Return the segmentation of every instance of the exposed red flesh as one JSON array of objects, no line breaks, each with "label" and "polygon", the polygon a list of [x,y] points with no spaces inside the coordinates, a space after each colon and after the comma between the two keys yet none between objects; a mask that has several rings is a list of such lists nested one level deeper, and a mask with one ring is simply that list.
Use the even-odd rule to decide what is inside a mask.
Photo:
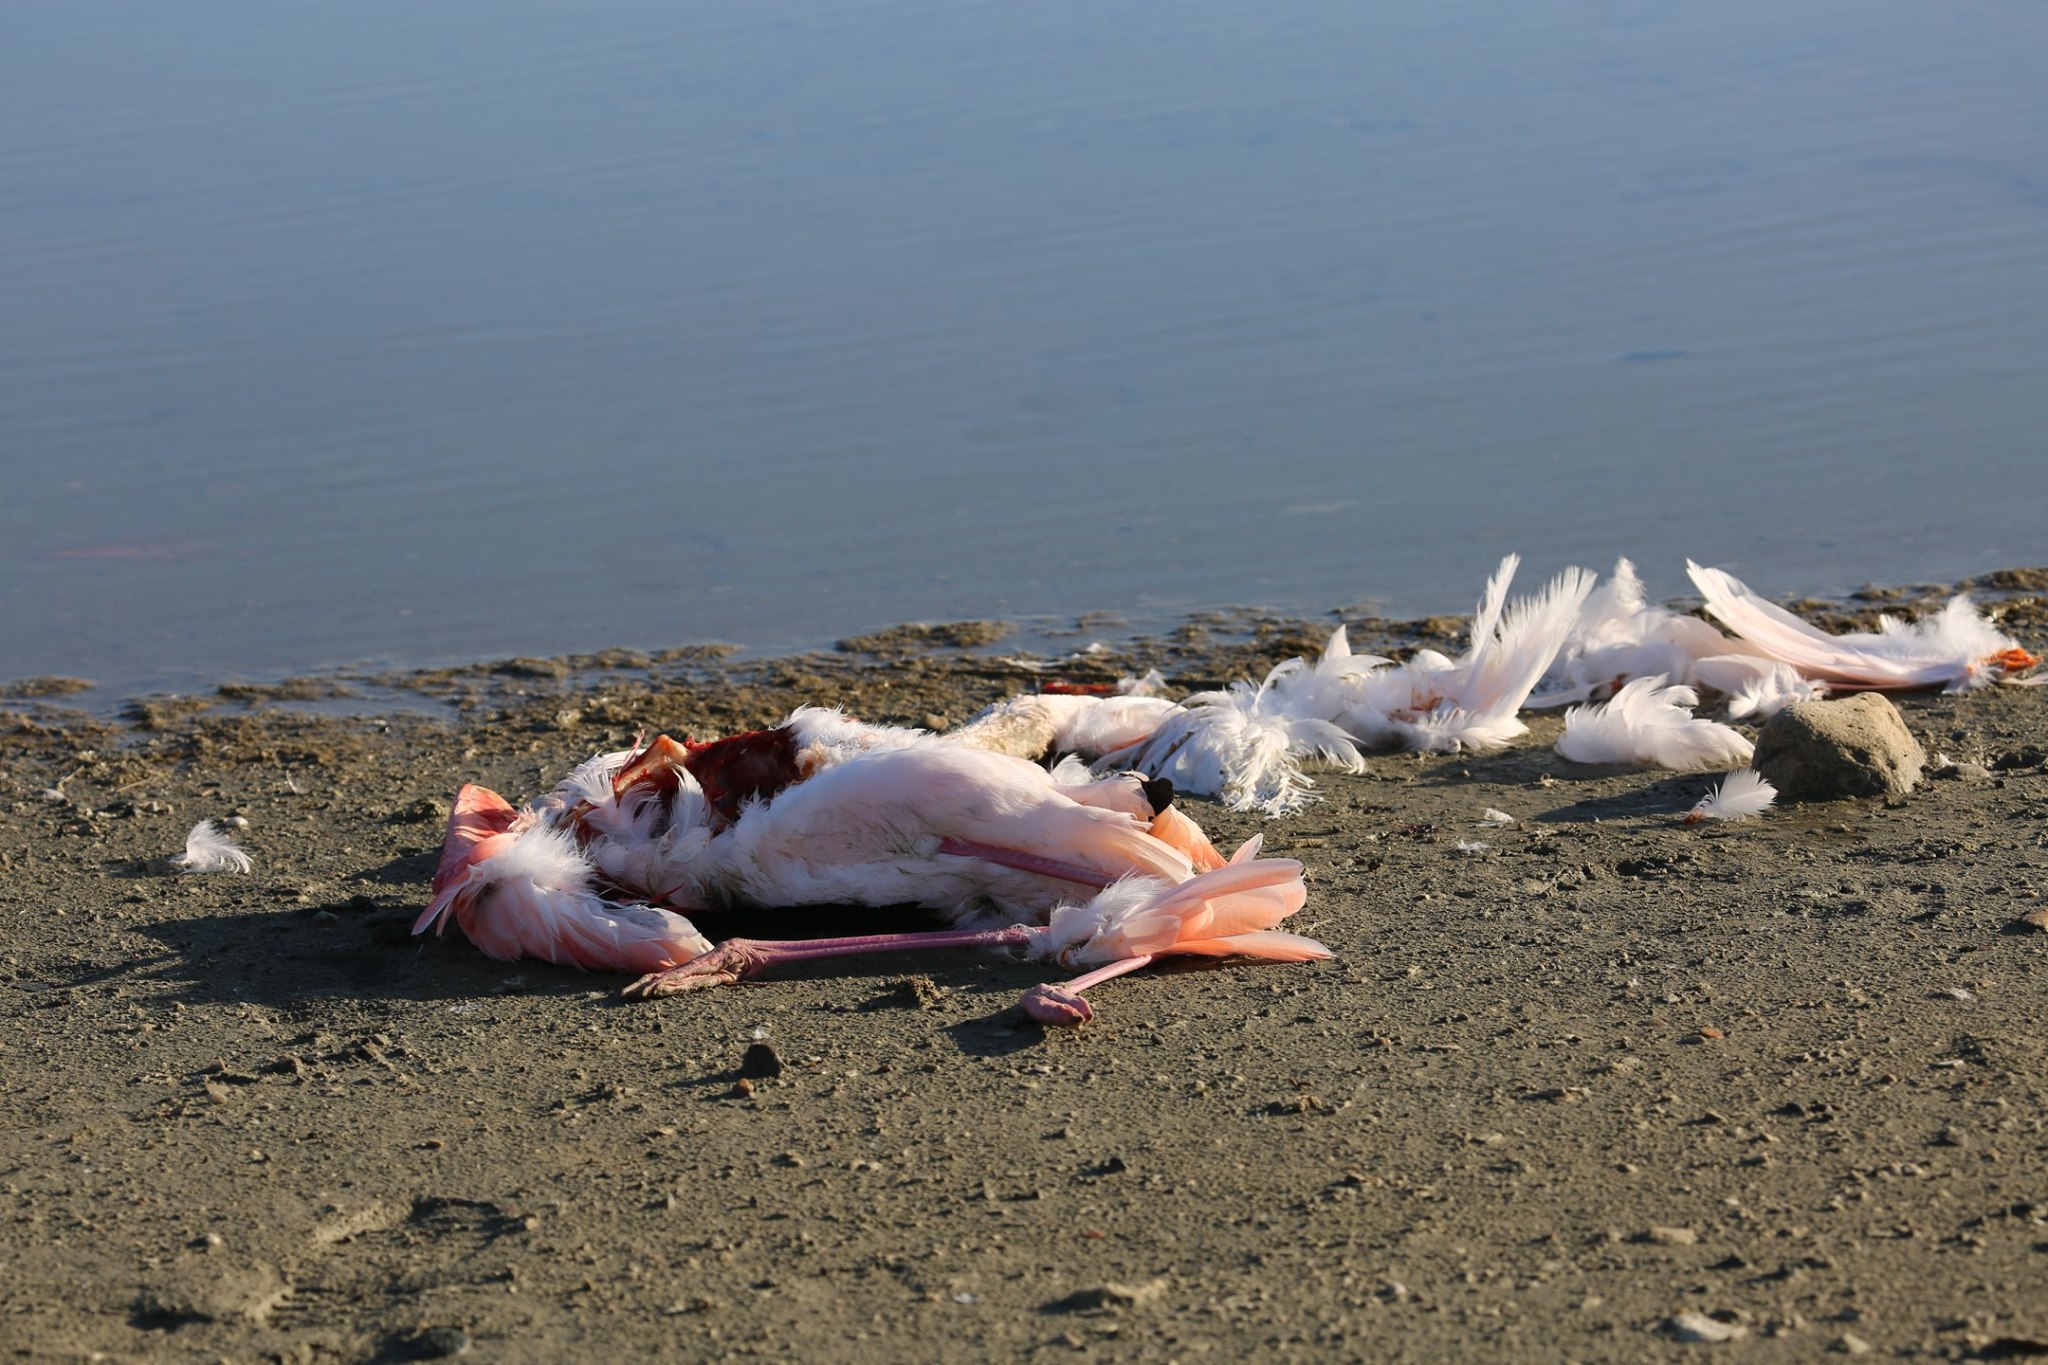
[{"label": "exposed red flesh", "polygon": [[737,819],[742,805],[750,799],[767,800],[800,780],[793,730],[783,728],[750,732],[702,743],[685,739],[683,764],[698,781],[709,804],[729,823]]}]

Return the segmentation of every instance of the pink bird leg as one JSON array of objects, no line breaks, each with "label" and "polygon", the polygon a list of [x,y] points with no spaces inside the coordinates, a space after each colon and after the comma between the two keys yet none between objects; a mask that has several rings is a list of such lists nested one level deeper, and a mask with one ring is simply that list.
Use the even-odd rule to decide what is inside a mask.
[{"label": "pink bird leg", "polygon": [[1041,1024],[1058,1027],[1076,1027],[1092,1018],[1093,1010],[1081,993],[1090,987],[1149,965],[1155,958],[1150,954],[1143,954],[1109,964],[1064,983],[1043,983],[1028,990],[1019,1002],[1021,1008],[1030,1017]]},{"label": "pink bird leg", "polygon": [[686,991],[736,983],[763,971],[801,961],[871,953],[963,947],[1020,946],[1029,942],[1036,931],[1027,925],[993,929],[896,933],[813,940],[781,941],[733,938],[687,963],[643,976],[624,989],[624,995],[652,999]]}]

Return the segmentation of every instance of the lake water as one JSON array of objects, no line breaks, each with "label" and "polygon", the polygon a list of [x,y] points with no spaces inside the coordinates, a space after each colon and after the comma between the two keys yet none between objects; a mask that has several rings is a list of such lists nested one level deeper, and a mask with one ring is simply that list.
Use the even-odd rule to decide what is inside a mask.
[{"label": "lake water", "polygon": [[786,649],[901,620],[1118,612],[1139,627],[1206,605],[1466,611],[1500,553],[1519,548],[1535,573],[1632,554],[1657,592],[1680,593],[1686,555],[1730,568],[1764,591],[1814,593],[2048,561],[2048,8],[2015,0],[1762,4],[1018,3],[544,4],[537,1],[12,0],[0,9],[0,677],[79,673],[123,693],[371,660],[412,663],[719,640]]}]

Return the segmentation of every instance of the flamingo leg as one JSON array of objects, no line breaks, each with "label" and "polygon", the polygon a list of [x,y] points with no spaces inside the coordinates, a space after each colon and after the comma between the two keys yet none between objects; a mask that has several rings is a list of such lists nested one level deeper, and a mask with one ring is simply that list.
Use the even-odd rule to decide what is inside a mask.
[{"label": "flamingo leg", "polygon": [[897,933],[810,940],[780,941],[733,938],[685,964],[643,976],[624,989],[624,995],[652,999],[687,991],[735,983],[764,971],[794,962],[860,954],[961,947],[1018,946],[1028,942],[1035,931],[1024,925],[993,929]]},{"label": "flamingo leg", "polygon": [[1142,954],[1114,962],[1064,983],[1046,983],[1031,987],[1020,1000],[1020,1006],[1028,1016],[1042,1024],[1059,1027],[1076,1027],[1092,1018],[1092,1008],[1080,993],[1093,986],[1146,966],[1154,960],[1154,955]]},{"label": "flamingo leg", "polygon": [[941,841],[937,851],[942,854],[976,859],[997,865],[1101,889],[1107,887],[1116,879],[1093,869],[1016,849],[947,838]]}]

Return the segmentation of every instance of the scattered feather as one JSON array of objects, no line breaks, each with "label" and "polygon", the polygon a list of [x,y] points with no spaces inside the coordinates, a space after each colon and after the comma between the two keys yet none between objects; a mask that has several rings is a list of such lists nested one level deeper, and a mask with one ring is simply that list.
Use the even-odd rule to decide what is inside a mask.
[{"label": "scattered feather", "polygon": [[1469,648],[1457,661],[1431,650],[1420,650],[1404,664],[1358,674],[1347,687],[1347,707],[1334,719],[1364,744],[1393,745],[1426,752],[1487,751],[1503,747],[1528,730],[1517,714],[1565,644],[1595,578],[1583,569],[1566,569],[1537,596],[1507,604],[1507,592],[1520,557],[1507,555],[1486,587],[1472,625]]},{"label": "scattered feather", "polygon": [[1774,803],[1777,795],[1776,789],[1755,770],[1746,769],[1728,775],[1721,785],[1700,801],[1686,817],[1686,823],[1695,823],[1705,819],[1738,820],[1760,816]]},{"label": "scattered feather", "polygon": [[1160,696],[1166,688],[1166,678],[1160,670],[1153,669],[1140,676],[1124,676],[1115,685],[1116,695],[1149,698]]},{"label": "scattered feather", "polygon": [[1730,695],[1728,713],[1731,720],[1765,720],[1792,703],[1816,700],[1827,696],[1828,688],[1825,682],[1807,679],[1789,664],[1772,663],[1766,672],[1742,684]]},{"label": "scattered feather", "polygon": [[1237,811],[1257,810],[1269,816],[1285,815],[1314,800],[1313,782],[1301,771],[1304,758],[1319,758],[1348,772],[1363,773],[1366,763],[1349,735],[1329,720],[1316,716],[1307,698],[1316,696],[1315,671],[1299,658],[1274,668],[1259,687],[1240,681],[1224,691],[1196,694],[1174,709],[1142,745],[1110,754],[1099,766],[1112,765],[1170,779],[1177,790],[1217,799]]},{"label": "scattered feather", "polygon": [[1511,826],[1518,823],[1516,817],[1498,809],[1489,807],[1484,809],[1481,824],[1487,827],[1496,828]]},{"label": "scattered feather", "polygon": [[1728,652],[1732,643],[1710,623],[1647,602],[1643,585],[1631,561],[1621,557],[1607,583],[1586,599],[1568,636],[1543,681],[1541,693],[1527,701],[1529,709],[1540,709],[1607,696],[1630,678],[1657,674],[1692,682],[1691,667],[1701,657]]},{"label": "scattered feather", "polygon": [[1476,855],[1491,851],[1492,845],[1483,841],[1468,841],[1460,840],[1455,847],[1455,851],[1461,854]]},{"label": "scattered feather", "polygon": [[1970,690],[2026,672],[2041,662],[1978,613],[1967,594],[1958,594],[1943,607],[1910,624],[1888,615],[1880,617],[1878,632],[1832,636],[1760,596],[1729,574],[1688,561],[1688,572],[1706,600],[1707,610],[1737,635],[1762,652],[1794,667],[1805,677],[1844,686],[1913,689],[1939,686],[1950,693]]},{"label": "scattered feather", "polygon": [[1646,762],[1677,770],[1734,766],[1748,763],[1754,750],[1750,741],[1728,726],[1694,717],[1689,709],[1698,704],[1698,695],[1689,687],[1668,684],[1662,674],[1630,681],[1605,705],[1573,707],[1566,715],[1565,731],[1554,748],[1562,757],[1585,764],[1628,764]]},{"label": "scattered feather", "polygon": [[253,866],[251,858],[233,842],[220,826],[211,820],[205,820],[194,826],[187,836],[184,852],[172,859],[172,864],[187,873],[207,873],[229,871],[249,873]]}]

